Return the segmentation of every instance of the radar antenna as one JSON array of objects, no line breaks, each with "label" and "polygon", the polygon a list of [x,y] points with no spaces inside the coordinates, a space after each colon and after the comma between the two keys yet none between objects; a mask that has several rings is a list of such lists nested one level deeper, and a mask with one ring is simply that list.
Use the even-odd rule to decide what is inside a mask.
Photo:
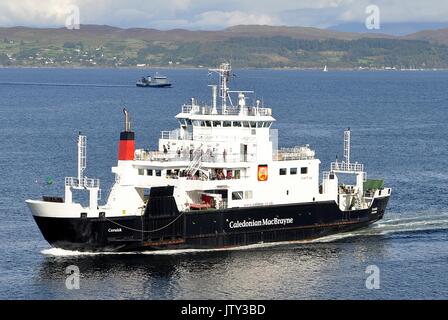
[{"label": "radar antenna", "polygon": [[225,112],[227,105],[227,99],[229,94],[228,91],[229,91],[228,84],[230,80],[231,68],[230,64],[228,63],[222,63],[219,68],[211,69],[209,69],[209,72],[214,72],[219,74],[220,78],[220,87],[219,94],[221,98],[221,103],[222,111]]}]

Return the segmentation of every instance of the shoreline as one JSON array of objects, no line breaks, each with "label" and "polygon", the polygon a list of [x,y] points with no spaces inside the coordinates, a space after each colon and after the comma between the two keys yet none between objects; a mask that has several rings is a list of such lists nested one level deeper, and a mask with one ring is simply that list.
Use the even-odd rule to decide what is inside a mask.
[{"label": "shoreline", "polygon": [[[150,67],[124,66],[120,67],[104,66],[4,66],[0,65],[0,69],[49,69],[47,70],[55,69],[78,70],[85,70],[89,69],[94,70],[108,69],[109,70],[113,69],[120,70],[150,70],[154,69],[169,70],[206,70],[210,67],[196,67],[192,66],[178,67],[154,66]],[[448,68],[439,68],[417,69],[398,69],[362,68],[364,69],[356,68],[330,68],[327,72],[401,72],[444,72],[448,71]],[[322,68],[281,67],[237,67],[233,70],[262,70],[285,71],[300,71],[323,72]]]}]

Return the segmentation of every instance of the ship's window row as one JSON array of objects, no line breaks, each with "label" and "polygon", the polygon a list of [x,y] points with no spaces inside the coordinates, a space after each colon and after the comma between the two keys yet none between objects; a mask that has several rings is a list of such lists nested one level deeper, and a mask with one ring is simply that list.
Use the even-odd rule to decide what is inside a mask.
[{"label": "ship's window row", "polygon": [[269,121],[227,121],[229,120],[221,121],[196,120],[184,119],[179,120],[181,125],[191,125],[199,127],[235,127],[242,128],[240,127],[249,128],[270,128],[273,122]]},{"label": "ship's window row", "polygon": [[162,173],[162,171],[157,169],[156,170],[152,169],[140,169],[142,168],[138,169],[138,175],[156,176],[161,177]]},{"label": "ship's window row", "polygon": [[[283,176],[286,175],[287,175],[287,168],[280,168],[279,171],[279,175]],[[308,167],[301,167],[300,169],[300,173],[303,174],[307,174],[308,172]],[[296,175],[298,171],[298,169],[296,168],[290,168],[289,173],[290,171],[290,175]]]},{"label": "ship's window row", "polygon": [[[138,168],[138,175],[145,176],[152,176],[161,177],[162,174],[168,178],[175,179],[182,177],[187,177],[186,170],[176,169],[168,169],[164,170],[158,169],[150,169]],[[219,180],[240,179],[241,177],[241,169],[212,169],[212,170],[209,176],[209,180]],[[196,178],[193,175],[192,179]],[[198,178],[200,176],[195,176]]]},{"label": "ship's window row", "polygon": [[232,192],[232,200],[236,200],[251,199],[253,198],[253,194],[252,190],[247,190],[249,191],[238,191]]}]

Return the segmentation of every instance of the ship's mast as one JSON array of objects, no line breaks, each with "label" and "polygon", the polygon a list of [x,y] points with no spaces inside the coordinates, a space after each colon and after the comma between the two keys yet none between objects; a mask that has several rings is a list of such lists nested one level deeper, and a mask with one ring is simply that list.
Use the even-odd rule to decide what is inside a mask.
[{"label": "ship's mast", "polygon": [[350,128],[347,128],[344,132],[344,160],[347,165],[351,164],[350,163],[350,138],[351,140],[350,133]]},{"label": "ship's mast", "polygon": [[229,91],[228,85],[230,78],[231,71],[231,67],[229,63],[222,63],[219,68],[213,69],[209,69],[209,72],[214,72],[219,74],[220,78],[220,88],[221,106],[223,113],[225,112],[227,105],[228,89]]},{"label": "ship's mast", "polygon": [[79,133],[78,136],[77,147],[78,145],[78,168],[77,177],[65,177],[65,203],[70,204],[72,203],[72,189],[84,189],[89,190],[89,208],[93,209],[97,208],[98,203],[98,199],[100,199],[101,192],[99,188],[100,184],[98,179],[94,179],[88,178],[84,176],[84,172],[86,168],[86,149],[87,137]]},{"label": "ship's mast", "polygon": [[86,136],[80,134],[79,132],[78,139],[78,176],[77,174],[78,187],[80,188],[84,187],[84,171],[86,168]]},{"label": "ship's mast", "polygon": [[364,170],[364,165],[358,162],[352,163],[350,161],[350,151],[351,135],[350,128],[344,129],[344,160],[342,163],[338,163],[338,161],[331,163],[331,173],[339,174],[352,174],[356,176],[357,199],[362,199],[363,193],[363,184],[367,178],[366,172]]}]

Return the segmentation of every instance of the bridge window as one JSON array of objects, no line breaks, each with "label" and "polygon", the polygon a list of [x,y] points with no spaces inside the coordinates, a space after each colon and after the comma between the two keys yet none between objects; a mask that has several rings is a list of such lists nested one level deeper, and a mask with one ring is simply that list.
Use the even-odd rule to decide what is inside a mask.
[{"label": "bridge window", "polygon": [[144,175],[144,171],[146,170],[142,169],[138,169],[138,175]]},{"label": "bridge window", "polygon": [[206,128],[207,127],[211,127],[211,121],[205,121]]},{"label": "bridge window", "polygon": [[251,128],[256,128],[256,122],[251,121],[250,124]]},{"label": "bridge window", "polygon": [[221,127],[222,126],[221,121],[213,121],[213,127]]},{"label": "bridge window", "polygon": [[287,169],[286,168],[282,168],[279,170],[279,174],[282,175],[286,175],[287,173]]},{"label": "bridge window", "polygon": [[146,172],[148,176],[153,176],[153,170],[151,169],[147,169],[147,172]]},{"label": "bridge window", "polygon": [[233,123],[233,127],[241,127],[241,122],[239,121],[234,121]]},{"label": "bridge window", "polygon": [[223,121],[223,127],[231,127],[231,121]]},{"label": "bridge window", "polygon": [[257,128],[263,128],[264,126],[264,122],[258,122],[257,126],[259,127]]},{"label": "bridge window", "polygon": [[290,168],[290,174],[292,175],[296,175],[297,173],[297,168]]},{"label": "bridge window", "polygon": [[243,123],[243,127],[248,128],[250,127],[249,122],[245,121]]},{"label": "bridge window", "polygon": [[308,172],[308,168],[306,167],[302,167],[301,170],[301,174],[307,174]]},{"label": "bridge window", "polygon": [[161,170],[155,170],[155,172],[156,176],[160,177],[161,175]]},{"label": "bridge window", "polygon": [[232,192],[232,200],[242,200],[243,198],[243,191],[239,191],[235,192]]}]

